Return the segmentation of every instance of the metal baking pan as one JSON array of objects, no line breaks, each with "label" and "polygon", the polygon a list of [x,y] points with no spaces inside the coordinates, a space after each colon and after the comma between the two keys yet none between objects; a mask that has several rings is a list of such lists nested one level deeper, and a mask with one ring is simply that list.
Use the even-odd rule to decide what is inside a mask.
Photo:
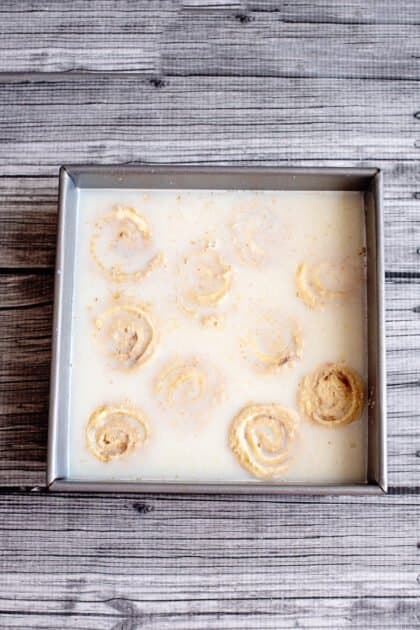
[{"label": "metal baking pan", "polygon": [[[50,402],[47,482],[49,489],[54,491],[179,492],[306,494],[319,495],[344,494],[356,495],[379,494],[387,490],[385,345],[384,338],[384,285],[382,179],[380,171],[374,168],[261,168],[123,167],[66,166],[60,169],[59,216],[55,287],[55,297]],[[76,228],[76,207],[78,190],[82,188],[134,188],[256,190],[351,190],[364,192],[367,249],[368,369],[368,454],[367,483],[340,485],[313,485],[271,482],[251,483],[216,483],[218,484],[121,481],[104,482],[71,480],[68,473],[67,446],[69,416],[68,402],[69,398],[73,273],[73,266]]]}]

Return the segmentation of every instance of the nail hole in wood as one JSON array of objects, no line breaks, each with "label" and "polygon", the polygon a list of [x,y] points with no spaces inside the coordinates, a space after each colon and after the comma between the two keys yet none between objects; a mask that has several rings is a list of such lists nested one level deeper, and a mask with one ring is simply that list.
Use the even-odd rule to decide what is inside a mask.
[{"label": "nail hole in wood", "polygon": [[162,88],[166,86],[166,82],[162,79],[158,78],[151,78],[149,81],[150,84],[154,87],[160,89],[158,88]]},{"label": "nail hole in wood", "polygon": [[144,503],[133,503],[133,507],[138,513],[142,514],[146,514],[152,512],[154,509],[154,507],[148,504]]},{"label": "nail hole in wood", "polygon": [[254,21],[255,18],[249,15],[243,13],[239,13],[235,15],[235,19],[241,23],[242,24],[250,23],[250,22]]}]

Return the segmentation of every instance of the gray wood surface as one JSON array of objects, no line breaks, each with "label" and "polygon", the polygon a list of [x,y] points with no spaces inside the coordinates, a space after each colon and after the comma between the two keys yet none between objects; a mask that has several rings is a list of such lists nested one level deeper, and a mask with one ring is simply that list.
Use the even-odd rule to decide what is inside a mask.
[{"label": "gray wood surface", "polygon": [[272,497],[170,497],[166,496],[74,497],[70,505],[68,496],[32,495],[29,499],[17,493],[0,499],[0,509],[9,511],[9,528],[4,532],[6,549],[3,555],[3,571],[0,577],[1,606],[6,612],[1,627],[106,628],[185,629],[245,629],[323,628],[390,629],[419,627],[418,581],[419,570],[417,552],[420,505],[411,497],[392,496],[374,499],[283,499]]},{"label": "gray wood surface", "polygon": [[[410,629],[420,627],[420,323],[420,3],[416,0],[224,1],[220,0],[98,1],[2,0],[0,10],[0,628],[26,628],[131,630],[143,628],[255,630],[293,628]],[[390,496],[376,498],[180,497],[164,496],[51,496],[44,490],[58,166],[64,162],[83,163],[259,164],[276,165],[375,165],[384,170]]]}]

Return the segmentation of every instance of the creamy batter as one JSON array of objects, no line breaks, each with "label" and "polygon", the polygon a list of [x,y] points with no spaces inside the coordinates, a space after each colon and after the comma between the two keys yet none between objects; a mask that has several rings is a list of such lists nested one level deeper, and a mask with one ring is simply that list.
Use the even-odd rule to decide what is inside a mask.
[{"label": "creamy batter", "polygon": [[[212,191],[188,190],[92,190],[79,191],[72,336],[69,456],[70,479],[218,482],[259,481],[251,466],[235,454],[238,443],[229,433],[247,405],[252,409],[280,409],[280,417],[293,418],[285,428],[271,436],[259,433],[262,420],[257,417],[252,428],[257,448],[292,438],[292,445],[272,480],[313,484],[365,482],[366,476],[366,403],[358,399],[351,421],[334,427],[319,423],[298,409],[299,383],[325,363],[349,366],[366,386],[367,366],[364,264],[365,260],[364,212],[360,192]],[[338,369],[331,402],[339,411],[348,400],[335,400],[347,386]],[[104,422],[113,409],[116,416],[114,427],[108,430]],[[119,211],[121,229],[116,235],[112,230],[113,220]],[[88,448],[95,435],[92,430],[100,431],[100,443]],[[141,217],[133,229],[129,208]],[[127,437],[124,426],[132,427]]]}]

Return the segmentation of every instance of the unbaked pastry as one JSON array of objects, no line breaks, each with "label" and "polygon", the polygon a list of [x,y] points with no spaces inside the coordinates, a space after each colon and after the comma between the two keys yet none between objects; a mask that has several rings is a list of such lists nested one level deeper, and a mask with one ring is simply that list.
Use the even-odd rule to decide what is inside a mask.
[{"label": "unbaked pastry", "polygon": [[100,270],[115,282],[138,281],[143,279],[156,268],[163,264],[164,260],[163,254],[151,251],[152,246],[151,233],[148,223],[145,218],[130,207],[121,205],[116,205],[111,212],[107,213],[97,221],[90,243],[90,252]]},{"label": "unbaked pastry", "polygon": [[334,427],[350,424],[361,416],[364,404],[364,385],[359,375],[351,368],[342,364],[332,363],[325,363],[303,378],[300,383],[298,389],[297,400],[300,411],[309,419],[325,426]]},{"label": "unbaked pastry", "polygon": [[362,270],[349,261],[345,260],[340,262],[326,261],[311,265],[305,262],[299,264],[295,275],[297,295],[308,307],[317,310],[322,310],[326,304],[346,298],[353,292],[358,283]]},{"label": "unbaked pastry", "polygon": [[220,304],[225,296],[229,293],[232,283],[232,267],[226,263],[215,247],[208,240],[195,245],[190,252],[184,255],[178,269],[178,291],[177,300],[180,307],[187,315],[199,319],[204,326],[212,326],[216,327],[223,322],[223,317],[220,313]]},{"label": "unbaked pastry", "polygon": [[129,456],[141,446],[143,445],[149,434],[147,423],[144,415],[140,410],[128,405],[101,405],[94,410],[89,418],[85,432],[87,448],[96,458],[105,463],[118,458]]},{"label": "unbaked pastry", "polygon": [[260,203],[256,202],[244,206],[237,211],[230,226],[231,235],[234,252],[239,262],[244,266],[261,268],[273,259],[280,238],[284,240],[286,227],[282,225],[280,234],[279,213],[272,208],[272,200],[262,196]]},{"label": "unbaked pastry", "polygon": [[298,323],[295,319],[282,317],[274,313],[268,312],[259,316],[258,320],[248,334],[240,340],[241,349],[245,357],[258,372],[266,374],[273,374],[286,367],[293,367],[297,361],[301,358],[303,349],[303,339],[302,332]]},{"label": "unbaked pastry", "polygon": [[188,414],[194,421],[206,415],[213,406],[223,398],[224,391],[219,374],[205,361],[197,357],[181,357],[177,356],[169,360],[158,373],[154,385],[155,393],[161,405],[175,414],[183,415]]},{"label": "unbaked pastry", "polygon": [[298,417],[297,412],[275,403],[263,404],[250,403],[243,407],[233,420],[229,432],[229,446],[239,462],[247,471],[259,478],[275,478],[288,469],[297,437]]},{"label": "unbaked pastry", "polygon": [[151,358],[157,345],[157,330],[155,321],[149,309],[143,305],[131,303],[120,303],[109,308],[95,318],[96,338],[116,367],[129,370],[138,368]]}]

